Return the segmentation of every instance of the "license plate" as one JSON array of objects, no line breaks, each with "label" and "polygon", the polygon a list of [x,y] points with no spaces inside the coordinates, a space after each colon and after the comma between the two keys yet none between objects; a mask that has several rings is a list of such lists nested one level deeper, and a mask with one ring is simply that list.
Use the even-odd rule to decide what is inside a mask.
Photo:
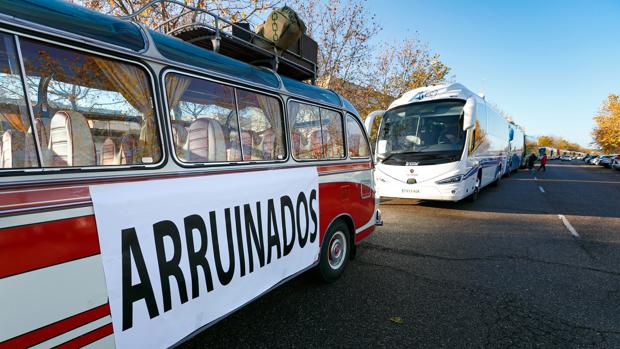
[{"label": "license plate", "polygon": [[419,189],[407,189],[403,188],[402,191],[404,193],[419,193]]}]

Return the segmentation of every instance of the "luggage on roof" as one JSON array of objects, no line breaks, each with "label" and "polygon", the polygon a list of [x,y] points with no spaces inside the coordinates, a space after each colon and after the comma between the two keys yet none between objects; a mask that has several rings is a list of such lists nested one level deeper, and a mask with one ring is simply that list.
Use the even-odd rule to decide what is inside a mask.
[{"label": "luggage on roof", "polygon": [[[278,9],[274,9],[263,23],[257,27],[257,32],[260,36],[254,38],[253,42],[259,46],[268,49],[276,47],[282,50],[286,50],[299,40],[302,34],[305,34],[306,28],[305,23],[301,20],[296,12],[287,6]],[[263,40],[262,38],[268,39]]]},{"label": "luggage on roof", "polygon": [[272,69],[282,75],[296,80],[316,82],[317,68],[318,44],[305,34],[305,24],[293,10],[286,6],[272,11],[264,23],[256,28],[258,32],[253,31],[249,23],[234,23],[208,11],[202,9],[190,7],[179,3],[174,3],[189,10],[183,14],[191,21],[178,28],[166,33],[198,46],[212,50],[235,59],[257,66],[263,66]]}]

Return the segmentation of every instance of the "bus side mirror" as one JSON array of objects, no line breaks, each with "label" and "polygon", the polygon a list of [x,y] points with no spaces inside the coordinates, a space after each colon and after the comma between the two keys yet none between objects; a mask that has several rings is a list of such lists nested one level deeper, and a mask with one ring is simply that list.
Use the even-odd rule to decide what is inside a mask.
[{"label": "bus side mirror", "polygon": [[383,117],[385,110],[378,110],[371,112],[366,118],[364,122],[364,123],[368,136],[370,137],[371,135],[374,122],[377,118],[378,117]]},{"label": "bus side mirror", "polygon": [[463,130],[466,130],[474,127],[475,125],[475,112],[476,106],[475,99],[471,97],[469,98],[468,98],[463,108],[464,117],[463,120]]}]

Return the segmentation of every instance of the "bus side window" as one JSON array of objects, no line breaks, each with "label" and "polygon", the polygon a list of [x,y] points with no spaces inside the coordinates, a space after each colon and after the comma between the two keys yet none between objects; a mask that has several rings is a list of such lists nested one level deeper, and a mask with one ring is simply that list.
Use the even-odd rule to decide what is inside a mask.
[{"label": "bus side window", "polygon": [[280,160],[286,157],[283,131],[284,133],[283,121],[280,103],[276,98],[252,92],[236,89],[241,135],[241,141],[244,160]]},{"label": "bus side window", "polygon": [[169,73],[165,78],[170,120],[173,132],[173,141],[177,157],[181,162],[196,163],[241,161],[241,147],[237,121],[237,114],[235,104],[234,88],[207,80],[184,76],[179,74]]},{"label": "bus side window", "polygon": [[342,115],[338,112],[322,108],[321,109],[321,126],[324,158],[329,159],[339,159],[345,157],[344,146],[344,139]]},{"label": "bus side window", "polygon": [[102,166],[151,164],[159,162],[162,156],[151,87],[151,81],[145,70],[140,66],[23,38],[20,42],[27,79],[27,91],[33,106],[35,120],[41,120],[40,144],[43,166],[51,167]]},{"label": "bus side window", "polygon": [[26,105],[25,97],[14,40],[12,36],[0,34],[0,151],[0,169],[39,167],[34,141],[35,141],[29,114]]},{"label": "bus side window", "polygon": [[365,158],[369,156],[369,148],[363,132],[359,124],[352,115],[347,115],[347,122],[346,126],[347,132],[347,140],[349,156],[352,158]]},{"label": "bus side window", "polygon": [[320,108],[315,106],[299,103],[294,101],[289,103],[289,118],[293,158],[302,160],[321,159],[323,155],[320,115]]}]

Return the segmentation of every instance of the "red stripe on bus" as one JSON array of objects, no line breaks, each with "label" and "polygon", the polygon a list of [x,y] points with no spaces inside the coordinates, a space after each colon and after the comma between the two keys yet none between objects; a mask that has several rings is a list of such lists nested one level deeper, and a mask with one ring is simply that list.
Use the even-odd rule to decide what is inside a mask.
[{"label": "red stripe on bus", "polygon": [[98,254],[100,251],[95,216],[87,216],[15,227],[0,230],[0,278],[50,266],[65,262]]},{"label": "red stripe on bus", "polygon": [[358,170],[362,170],[371,169],[372,167],[371,162],[365,162],[363,163],[341,164],[321,166],[318,166],[318,170],[319,174],[330,172],[349,171]]},{"label": "red stripe on bus", "polygon": [[132,182],[150,180],[159,180],[171,178],[184,178],[200,176],[223,175],[227,174],[297,168],[302,167],[316,167],[320,175],[326,175],[332,172],[354,171],[372,169],[373,165],[368,161],[363,162],[347,163],[319,166],[315,164],[300,164],[296,166],[251,168],[194,173],[190,172],[185,173],[159,174],[130,177],[120,177],[102,178],[79,180],[69,180],[53,185],[41,183],[13,185],[7,184],[5,192],[0,191],[0,211],[10,212],[12,210],[26,210],[30,208],[37,208],[47,206],[58,206],[79,203],[90,203],[89,185]]},{"label": "red stripe on bus", "polygon": [[374,225],[370,227],[355,235],[355,242],[358,243],[360,242],[374,232],[376,228]]},{"label": "red stripe on bus", "polygon": [[88,344],[92,343],[109,335],[113,334],[113,327],[111,323],[103,326],[85,334],[55,347],[53,348],[59,349],[80,348]]},{"label": "red stripe on bus", "polygon": [[110,309],[107,303],[51,324],[37,329],[13,338],[1,343],[0,344],[0,349],[17,348],[26,348],[45,341],[84,325],[108,315],[110,315]]},{"label": "red stripe on bus", "polygon": [[59,187],[46,188],[17,191],[0,192],[0,208],[5,209],[26,207],[39,204],[54,203],[69,201],[78,201],[90,198],[88,186],[80,186],[78,187],[71,187],[67,188]]}]

